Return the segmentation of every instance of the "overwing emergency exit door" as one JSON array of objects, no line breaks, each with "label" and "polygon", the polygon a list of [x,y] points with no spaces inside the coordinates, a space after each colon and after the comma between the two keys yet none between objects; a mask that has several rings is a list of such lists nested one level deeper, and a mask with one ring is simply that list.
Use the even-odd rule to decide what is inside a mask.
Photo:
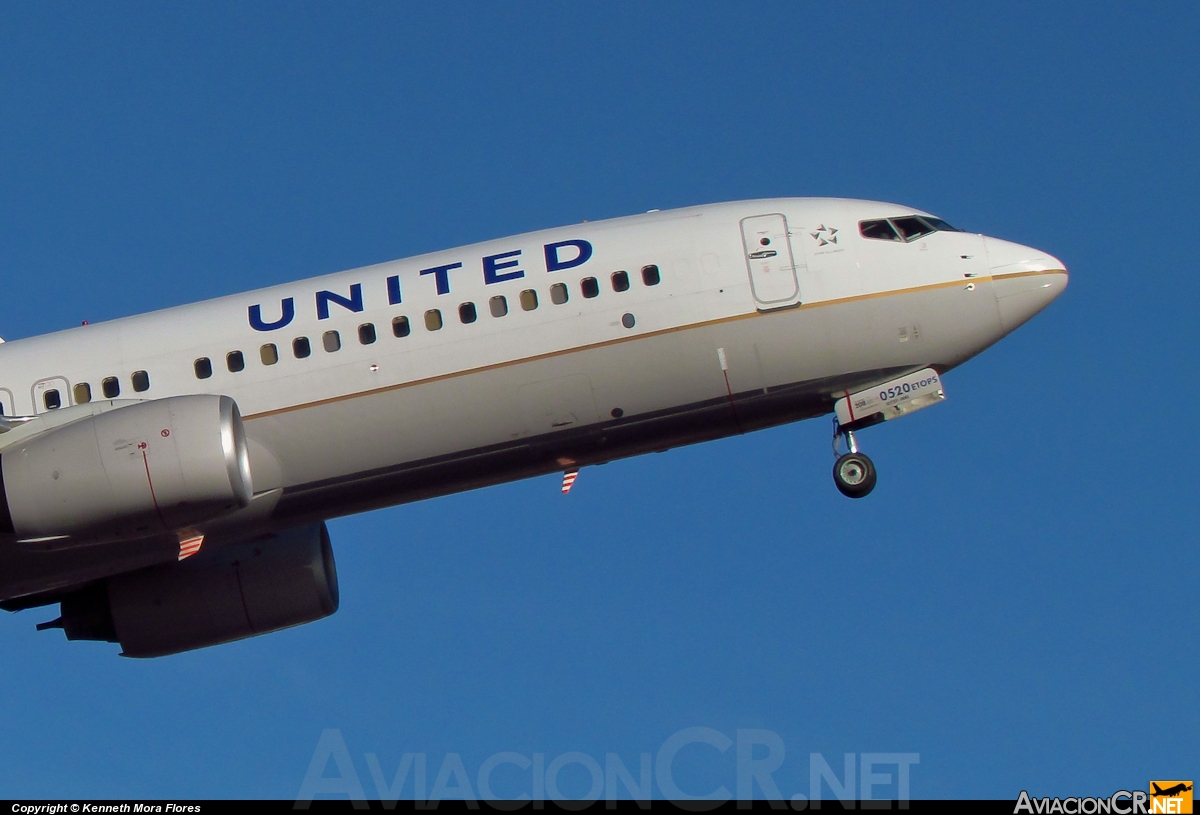
[{"label": "overwing emergency exit door", "polygon": [[32,387],[32,395],[35,412],[41,413],[67,406],[70,402],[69,385],[66,379],[61,377],[54,377],[39,381]]},{"label": "overwing emergency exit door", "polygon": [[745,218],[741,222],[742,238],[753,296],[759,310],[764,311],[796,305],[800,302],[797,264],[794,258],[785,216],[781,214],[770,214]]}]

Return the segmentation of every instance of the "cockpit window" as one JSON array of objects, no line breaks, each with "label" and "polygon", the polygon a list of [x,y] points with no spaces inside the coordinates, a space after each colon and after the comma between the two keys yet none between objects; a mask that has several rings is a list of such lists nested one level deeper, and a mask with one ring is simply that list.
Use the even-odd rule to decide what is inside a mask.
[{"label": "cockpit window", "polygon": [[896,229],[902,236],[905,241],[912,241],[929,234],[934,233],[935,229],[916,216],[892,219],[891,222]]},{"label": "cockpit window", "polygon": [[860,232],[863,237],[867,238],[896,241],[902,240],[892,227],[887,220],[872,220],[860,222]]},{"label": "cockpit window", "polygon": [[930,216],[922,216],[922,219],[936,230],[940,231],[961,232],[962,230],[956,228],[941,219]]},{"label": "cockpit window", "polygon": [[859,222],[860,232],[863,237],[875,239],[910,242],[937,231],[957,232],[961,231],[941,219],[930,216],[915,216],[915,215],[887,220],[872,220]]}]

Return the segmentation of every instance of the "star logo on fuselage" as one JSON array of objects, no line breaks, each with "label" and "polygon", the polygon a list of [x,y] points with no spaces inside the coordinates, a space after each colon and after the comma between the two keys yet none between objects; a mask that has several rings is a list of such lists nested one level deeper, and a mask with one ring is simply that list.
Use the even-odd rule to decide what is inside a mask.
[{"label": "star logo on fuselage", "polygon": [[810,233],[813,238],[818,241],[819,246],[824,246],[830,244],[835,244],[839,241],[836,236],[838,231],[836,228],[828,227],[821,223],[815,231]]}]

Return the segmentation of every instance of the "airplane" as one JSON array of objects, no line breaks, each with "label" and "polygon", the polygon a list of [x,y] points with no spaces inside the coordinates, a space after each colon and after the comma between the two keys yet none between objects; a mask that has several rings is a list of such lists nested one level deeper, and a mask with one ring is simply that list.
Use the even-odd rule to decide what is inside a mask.
[{"label": "airplane", "polygon": [[1184,782],[1179,783],[1165,789],[1161,789],[1158,785],[1152,782],[1153,791],[1151,792],[1152,797],[1172,797],[1184,792],[1192,790],[1193,786]]},{"label": "airplane", "polygon": [[339,607],[336,570],[325,520],[509,481],[562,472],[565,493],[583,467],[833,413],[836,488],[851,499],[866,496],[878,481],[874,463],[858,447],[856,432],[944,400],[943,376],[1023,324],[1061,294],[1069,278],[1063,262],[1037,249],[956,229],[931,213],[895,204],[838,198],[780,198],[694,206],[543,230],[5,343],[0,351],[0,607],[10,611],[60,604],[60,617],[37,627],[63,629],[67,639],[119,643],[125,657],[155,657],[218,644],[321,619]]}]

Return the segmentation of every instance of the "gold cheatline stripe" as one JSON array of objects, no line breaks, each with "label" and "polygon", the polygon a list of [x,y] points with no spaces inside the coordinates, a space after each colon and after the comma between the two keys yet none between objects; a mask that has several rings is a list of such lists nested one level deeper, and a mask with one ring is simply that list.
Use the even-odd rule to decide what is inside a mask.
[{"label": "gold cheatline stripe", "polygon": [[1005,274],[997,274],[991,275],[992,279],[1007,279],[1031,276],[1037,276],[1055,274],[1067,274],[1066,269],[1052,269],[1048,270],[1030,271]]},{"label": "gold cheatline stripe", "polygon": [[[803,304],[798,307],[766,312],[754,312],[624,337],[469,369],[407,382],[285,407],[245,416],[246,421],[263,418],[299,410],[431,383],[447,379],[490,371],[502,368],[654,337],[686,330],[691,330],[753,318],[770,317],[783,312],[836,305],[888,296],[913,293],[963,285],[964,281],[957,280],[897,290],[886,291]],[[1062,273],[1066,270],[1050,270],[1001,276],[1006,277]],[[965,282],[980,282],[990,277],[971,278]]]}]

